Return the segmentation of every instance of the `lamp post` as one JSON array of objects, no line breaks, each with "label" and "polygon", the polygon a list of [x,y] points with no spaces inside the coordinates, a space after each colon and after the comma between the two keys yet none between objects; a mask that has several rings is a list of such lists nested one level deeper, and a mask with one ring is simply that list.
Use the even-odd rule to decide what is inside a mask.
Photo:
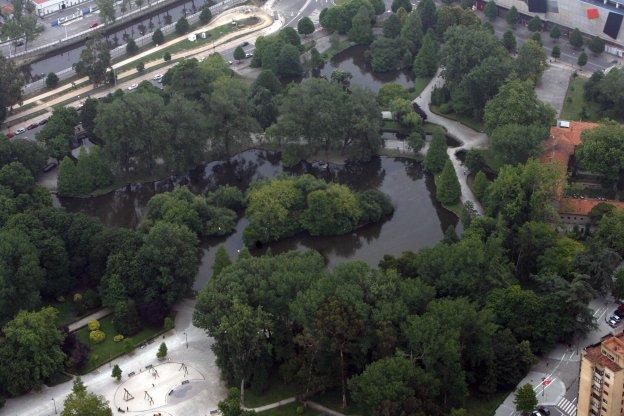
[{"label": "lamp post", "polygon": [[57,414],[57,410],[55,400],[54,398],[50,399],[53,401],[54,407],[54,413]]},{"label": "lamp post", "polygon": [[186,331],[184,332],[185,338],[186,347],[188,350],[188,339]]}]

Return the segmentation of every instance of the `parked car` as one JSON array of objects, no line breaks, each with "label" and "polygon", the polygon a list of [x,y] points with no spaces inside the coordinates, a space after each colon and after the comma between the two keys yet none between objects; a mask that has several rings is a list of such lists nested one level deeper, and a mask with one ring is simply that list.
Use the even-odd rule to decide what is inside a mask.
[{"label": "parked car", "polygon": [[250,42],[246,41],[242,43],[241,46],[244,47],[249,45],[249,43]]},{"label": "parked car", "polygon": [[40,126],[42,126],[46,124],[48,120],[47,118],[42,120],[37,124]]},{"label": "parked car", "polygon": [[539,406],[534,413],[535,414],[538,416],[550,416],[551,412],[547,409],[542,406]]},{"label": "parked car", "polygon": [[99,22],[92,22],[90,26],[90,28],[94,28],[98,26],[99,26]]},{"label": "parked car", "polygon": [[10,132],[7,132],[5,136],[9,139],[13,137],[14,137],[14,133]]},{"label": "parked car", "polygon": [[15,131],[15,135],[19,135],[25,132],[27,130],[24,128],[19,128]]},{"label": "parked car", "polygon": [[131,91],[137,88],[138,86],[137,82],[132,84],[126,89],[129,91]]},{"label": "parked car", "polygon": [[617,316],[614,316],[610,317],[608,321],[607,320],[608,325],[614,328],[620,323],[620,318],[616,317]]},{"label": "parked car", "polygon": [[158,74],[154,76],[153,79],[154,80],[158,82],[161,82],[163,77],[163,74]]},{"label": "parked car", "polygon": [[249,52],[245,54],[246,59],[247,58],[249,58],[253,57],[253,51],[251,52]]},{"label": "parked car", "polygon": [[228,60],[228,65],[232,65],[233,63],[234,62],[230,60],[229,62]]},{"label": "parked car", "polygon": [[27,126],[27,130],[31,130],[38,127],[40,125],[37,123],[33,123]]}]

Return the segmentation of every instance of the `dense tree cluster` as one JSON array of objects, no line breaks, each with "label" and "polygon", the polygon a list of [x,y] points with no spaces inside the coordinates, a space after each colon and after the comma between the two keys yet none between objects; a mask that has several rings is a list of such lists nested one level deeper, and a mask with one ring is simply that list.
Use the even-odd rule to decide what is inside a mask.
[{"label": "dense tree cluster", "polygon": [[380,111],[373,93],[355,86],[345,89],[342,84],[321,79],[311,78],[289,87],[282,98],[277,122],[267,130],[268,136],[277,143],[283,146],[301,147],[302,142],[306,145],[305,150],[311,154],[320,151],[338,150],[354,160],[368,160],[377,153],[381,144],[379,133],[381,121]]},{"label": "dense tree cluster", "polygon": [[273,35],[265,36],[260,36],[256,39],[254,53],[251,63],[251,67],[259,67],[265,70],[270,70],[281,77],[286,78],[300,76],[303,70],[300,62],[301,42],[299,35],[293,28],[287,27]]},{"label": "dense tree cluster", "polygon": [[379,221],[393,212],[392,203],[386,195],[376,190],[355,193],[345,186],[326,182],[307,174],[296,178],[284,177],[253,184],[248,193],[248,207],[246,213],[250,223],[244,232],[244,239],[247,245],[261,244],[291,236],[305,230],[312,235],[340,235],[352,231],[361,224]]},{"label": "dense tree cluster", "polygon": [[[151,198],[148,203],[145,218],[147,225],[156,223],[163,220],[180,225],[184,225],[200,237],[218,236],[230,234],[234,229],[238,218],[235,212],[228,208],[210,205],[205,197],[194,195],[185,187],[179,187],[172,191],[158,194]],[[214,195],[218,198],[224,192]]]},{"label": "dense tree cluster", "polygon": [[[197,236],[179,218],[185,213],[169,210],[159,207],[166,215],[150,221],[149,229],[137,231],[122,229],[105,229],[99,221],[82,214],[72,214],[52,207],[52,200],[48,191],[35,185],[33,171],[37,172],[44,161],[38,143],[1,140],[0,151],[4,164],[0,169],[0,323],[3,327],[3,336],[0,340],[0,395],[17,395],[39,387],[66,366],[78,371],[87,359],[90,350],[73,335],[58,328],[57,313],[54,308],[40,308],[62,297],[74,297],[78,314],[100,306],[100,301],[113,309],[113,322],[119,333],[131,335],[143,325],[162,326],[164,318],[172,305],[190,290],[199,266],[200,252]],[[74,296],[79,290],[84,294]]]},{"label": "dense tree cluster", "polygon": [[599,104],[601,108],[601,112],[604,116],[619,120],[624,120],[624,70],[619,68],[613,68],[606,75],[601,71],[594,72],[584,86],[584,92],[585,98],[589,101]]},{"label": "dense tree cluster", "polygon": [[[574,267],[585,253],[582,245],[558,236],[546,221],[544,209],[536,206],[554,190],[549,167],[531,161],[514,179],[504,172],[489,188],[489,214],[503,218],[498,221],[489,216],[473,219],[459,242],[444,242],[416,253],[406,253],[398,258],[386,256],[377,271],[360,262],[343,263],[326,272],[322,258],[315,252],[291,252],[276,256],[242,257],[215,276],[199,296],[193,321],[215,338],[214,352],[225,378],[231,385],[245,384],[262,391],[270,378],[281,377],[307,395],[333,387],[342,392],[343,403],[350,397],[369,414],[399,415],[417,409],[431,415],[448,414],[450,409],[462,407],[468,391],[494,392],[515,386],[533,362],[533,354],[545,351],[557,342],[588,331],[594,322],[586,303],[594,295],[593,282]],[[501,181],[513,187],[515,195],[524,194],[527,201],[513,210],[527,215],[510,215],[512,195],[500,195]]]},{"label": "dense tree cluster", "polygon": [[606,181],[612,184],[619,181],[624,170],[624,128],[619,124],[615,122],[607,122],[594,129],[588,130],[582,133],[582,143],[576,150],[575,156],[581,168],[587,171],[602,174]]}]

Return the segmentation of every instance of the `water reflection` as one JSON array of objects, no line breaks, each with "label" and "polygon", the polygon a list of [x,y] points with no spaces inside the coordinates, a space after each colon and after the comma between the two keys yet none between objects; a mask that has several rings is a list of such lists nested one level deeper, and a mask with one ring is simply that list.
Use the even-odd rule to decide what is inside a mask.
[{"label": "water reflection", "polygon": [[369,88],[376,93],[384,83],[393,82],[397,83],[407,88],[411,88],[413,79],[408,70],[398,71],[391,71],[383,73],[373,73],[371,68],[366,59],[366,51],[367,47],[363,45],[358,45],[349,48],[333,57],[330,61],[326,62],[320,73],[329,80],[334,69],[341,69],[351,73],[352,75],[351,83],[357,85]]},{"label": "water reflection", "polygon": [[[170,178],[150,184],[128,186],[109,194],[89,199],[60,198],[61,204],[70,211],[79,211],[98,217],[107,225],[135,227],[144,213],[147,201],[154,194],[172,189],[175,185],[186,184],[196,193],[205,192],[225,184],[245,189],[255,180],[270,178],[284,172],[292,174],[310,173],[318,177],[345,184],[357,190],[376,188],[389,194],[395,207],[394,215],[382,223],[365,226],[348,235],[325,237],[313,237],[303,234],[268,245],[274,253],[295,249],[315,249],[325,256],[330,267],[346,259],[360,259],[375,267],[384,254],[398,255],[407,250],[414,250],[433,245],[441,239],[444,231],[449,225],[455,227],[457,232],[461,233],[461,226],[455,216],[443,208],[435,199],[432,179],[424,175],[420,163],[407,159],[384,157],[375,158],[369,163],[348,164],[344,166],[330,165],[329,169],[320,170],[305,162],[292,169],[283,169],[279,153],[256,150],[250,150],[235,156],[229,160],[208,163],[186,176]],[[195,284],[196,289],[202,288],[210,277],[216,246],[223,244],[230,256],[235,256],[243,247],[242,234],[248,223],[247,219],[241,217],[234,233],[229,236],[209,239],[203,242],[203,256],[198,277]],[[251,252],[255,254],[262,253],[267,247]]]}]

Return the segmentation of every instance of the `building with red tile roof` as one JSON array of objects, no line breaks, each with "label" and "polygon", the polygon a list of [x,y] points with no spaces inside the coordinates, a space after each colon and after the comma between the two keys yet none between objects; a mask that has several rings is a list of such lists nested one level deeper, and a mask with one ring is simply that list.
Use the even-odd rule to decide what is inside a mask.
[{"label": "building with red tile roof", "polygon": [[[560,121],[557,126],[551,127],[549,139],[543,143],[544,150],[539,160],[544,163],[548,163],[553,162],[559,164],[566,173],[570,159],[575,154],[575,148],[582,143],[582,132],[596,128],[599,124],[591,122],[569,121]],[[559,205],[558,210],[562,221],[569,226],[578,226],[582,232],[589,222],[589,214],[594,207],[600,203],[607,203],[613,205],[618,208],[624,209],[624,201],[608,200],[593,198],[573,198],[565,197],[563,193],[563,189],[559,189]]]}]

